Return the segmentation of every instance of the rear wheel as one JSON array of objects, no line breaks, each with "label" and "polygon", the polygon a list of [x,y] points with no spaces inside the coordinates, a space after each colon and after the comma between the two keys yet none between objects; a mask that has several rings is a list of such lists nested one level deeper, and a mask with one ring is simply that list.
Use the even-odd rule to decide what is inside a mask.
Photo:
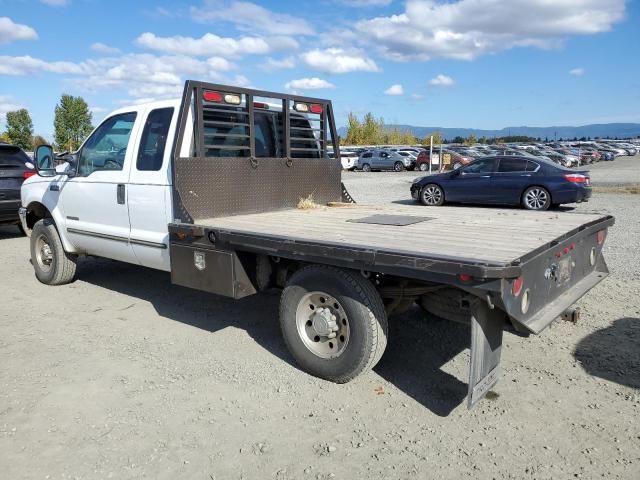
[{"label": "rear wheel", "polygon": [[33,228],[30,240],[31,259],[37,279],[41,282],[48,285],[60,285],[72,282],[75,278],[76,268],[76,256],[65,252],[60,238],[54,222],[49,217],[38,221]]},{"label": "rear wheel", "polygon": [[428,206],[440,206],[444,204],[444,193],[442,189],[439,185],[435,184],[426,184],[420,192],[420,200],[423,205]]},{"label": "rear wheel", "polygon": [[400,163],[399,161],[394,163],[394,168],[393,166],[394,171],[399,172],[403,171],[404,170],[404,166],[401,161]]},{"label": "rear wheel", "polygon": [[419,166],[419,170],[422,171],[427,171],[428,169],[428,165],[425,163],[421,163]]},{"label": "rear wheel", "polygon": [[386,347],[387,337],[387,319],[384,305],[381,298],[371,282],[356,272],[319,265],[311,265],[300,270],[293,275],[282,294],[280,306],[280,323],[286,345],[299,366],[310,374],[338,383],[345,383],[373,367],[380,359]]},{"label": "rear wheel", "polygon": [[371,168],[369,164],[364,164],[362,167],[362,171],[367,172],[371,172]]},{"label": "rear wheel", "polygon": [[537,186],[533,186],[526,189],[522,197],[522,204],[525,209],[542,211],[546,210],[550,207],[552,202],[550,193],[545,188]]}]

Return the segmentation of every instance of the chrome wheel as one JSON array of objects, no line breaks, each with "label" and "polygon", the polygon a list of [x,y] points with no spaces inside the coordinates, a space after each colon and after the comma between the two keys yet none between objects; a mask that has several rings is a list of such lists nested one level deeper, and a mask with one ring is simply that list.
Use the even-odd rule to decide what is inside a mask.
[{"label": "chrome wheel", "polygon": [[371,168],[369,164],[364,164],[362,168],[363,171],[366,172],[370,172],[371,170]]},{"label": "chrome wheel", "polygon": [[428,169],[428,165],[425,163],[421,163],[419,167],[419,170],[422,171],[427,171]]},{"label": "chrome wheel", "polygon": [[403,169],[404,168],[402,163],[400,162],[396,162],[394,165],[394,171],[399,172],[401,172]]},{"label": "chrome wheel", "polygon": [[436,185],[427,185],[422,192],[422,201],[424,205],[431,206],[437,206],[442,204],[443,197],[443,193],[440,187]]},{"label": "chrome wheel", "polygon": [[39,266],[42,270],[46,272],[50,270],[52,265],[53,259],[53,253],[49,244],[47,237],[44,235],[39,235],[36,240],[35,251],[36,255],[36,260]]},{"label": "chrome wheel", "polygon": [[350,330],[349,323],[346,313],[338,301],[333,297],[323,292],[316,291],[307,294],[300,300],[296,312],[296,324],[299,336],[308,350],[319,357],[327,359],[338,357],[343,353],[349,341]]},{"label": "chrome wheel", "polygon": [[525,199],[524,199],[526,207],[532,210],[537,210],[544,209],[547,205],[549,201],[549,196],[546,190],[542,188],[538,187],[533,187],[528,190],[525,194]]}]

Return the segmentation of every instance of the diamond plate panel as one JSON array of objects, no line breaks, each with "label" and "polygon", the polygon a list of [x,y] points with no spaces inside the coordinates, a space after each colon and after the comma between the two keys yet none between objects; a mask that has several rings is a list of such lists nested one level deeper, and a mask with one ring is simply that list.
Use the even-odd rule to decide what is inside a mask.
[{"label": "diamond plate panel", "polygon": [[340,163],[334,159],[300,159],[268,158],[251,159],[247,158],[192,158],[176,158],[175,163],[175,186],[180,195],[183,207],[196,224],[198,220],[226,216],[263,212],[296,207],[300,199],[311,195],[318,204],[341,201],[342,197]]}]

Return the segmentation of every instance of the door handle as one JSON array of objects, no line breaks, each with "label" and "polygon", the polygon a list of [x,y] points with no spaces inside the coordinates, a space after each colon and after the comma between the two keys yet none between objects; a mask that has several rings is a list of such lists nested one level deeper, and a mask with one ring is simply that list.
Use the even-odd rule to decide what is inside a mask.
[{"label": "door handle", "polygon": [[117,187],[117,203],[120,204],[125,204],[125,185],[123,184],[118,184]]},{"label": "door handle", "polygon": [[481,175],[480,178],[490,178],[490,175]]}]

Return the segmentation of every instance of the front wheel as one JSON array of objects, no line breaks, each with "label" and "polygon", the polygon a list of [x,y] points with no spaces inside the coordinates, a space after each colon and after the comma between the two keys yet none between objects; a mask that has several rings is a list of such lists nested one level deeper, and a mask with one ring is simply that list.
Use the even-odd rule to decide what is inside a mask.
[{"label": "front wheel", "polygon": [[30,243],[31,259],[37,279],[41,282],[48,285],[60,285],[70,283],[75,279],[76,267],[76,256],[65,252],[54,222],[51,218],[46,218],[38,221],[34,226],[30,239]]},{"label": "front wheel", "polygon": [[357,272],[320,265],[310,265],[298,271],[293,275],[282,293],[280,308],[280,323],[285,342],[291,354],[302,369],[315,376],[338,383],[345,383],[376,365],[385,350],[387,341],[387,316],[382,299],[371,282]]},{"label": "front wheel", "polygon": [[371,168],[369,164],[364,164],[362,167],[362,171],[367,172],[371,172]]},{"label": "front wheel", "polygon": [[435,184],[426,184],[420,192],[420,200],[423,205],[428,206],[440,206],[444,204],[444,193],[442,189],[439,185]]},{"label": "front wheel", "polygon": [[419,166],[419,170],[424,172],[428,170],[428,165],[425,163],[421,163]]},{"label": "front wheel", "polygon": [[403,171],[404,169],[404,165],[401,163],[403,162],[395,162],[393,167],[394,171],[399,172]]},{"label": "front wheel", "polygon": [[526,189],[522,197],[522,204],[524,208],[531,210],[543,211],[548,209],[551,205],[552,202],[550,193],[545,188],[537,186],[533,186]]}]

